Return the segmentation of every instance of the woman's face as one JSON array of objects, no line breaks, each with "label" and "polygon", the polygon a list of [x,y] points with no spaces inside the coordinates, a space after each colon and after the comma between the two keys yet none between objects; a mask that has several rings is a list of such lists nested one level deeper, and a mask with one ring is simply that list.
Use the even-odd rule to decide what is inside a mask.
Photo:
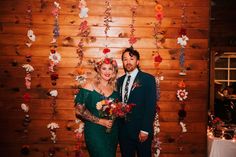
[{"label": "woman's face", "polygon": [[114,69],[112,65],[113,64],[107,64],[103,63],[101,66],[100,71],[101,78],[107,81],[108,81],[113,77],[114,73]]}]

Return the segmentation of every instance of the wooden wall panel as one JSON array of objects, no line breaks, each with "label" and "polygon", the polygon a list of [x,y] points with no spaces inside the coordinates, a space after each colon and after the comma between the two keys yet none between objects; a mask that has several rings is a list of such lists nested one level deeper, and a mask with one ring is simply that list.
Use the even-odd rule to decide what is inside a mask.
[{"label": "wooden wall panel", "polygon": [[[53,88],[48,73],[48,56],[50,52],[50,43],[52,39],[52,33],[54,18],[51,14],[53,0],[46,0],[42,8],[41,0],[15,1],[0,0],[0,53],[0,126],[1,132],[0,150],[1,154],[9,157],[20,156],[20,149],[24,143],[22,122],[24,114],[20,107],[24,93],[29,92],[32,98],[29,103],[31,120],[28,130],[27,142],[30,146],[30,157],[38,157],[47,156],[48,150],[53,145],[50,139],[50,134],[46,126],[52,119],[51,97],[46,94]],[[159,105],[161,109],[160,114],[160,132],[159,137],[162,143],[161,157],[206,157],[206,132],[208,95],[209,61],[208,49],[209,25],[209,1],[190,0],[186,1],[172,0],[160,1],[164,8],[164,17],[160,30],[164,33],[165,41],[159,52],[163,59],[160,70],[165,79],[160,83],[161,91]],[[59,123],[60,127],[57,132],[58,141],[55,145],[57,150],[56,157],[75,156],[76,139],[73,132],[78,126],[74,122],[74,87],[78,84],[72,75],[76,69],[78,61],[76,47],[80,37],[77,36],[81,20],[78,15],[79,12],[77,8],[78,0],[60,0],[61,9],[59,17],[60,33],[58,50],[62,56],[58,69],[59,78],[55,87],[58,89],[59,94],[56,100],[57,113],[52,121]],[[122,63],[120,59],[123,49],[130,46],[128,42],[130,31],[131,16],[130,6],[134,4],[135,0],[112,0],[112,20],[111,27],[108,33],[109,37],[106,41],[104,31],[104,0],[86,0],[90,11],[87,20],[91,29],[90,36],[96,37],[96,41],[85,44],[83,66],[89,78],[94,77],[93,67],[87,63],[89,59],[97,59],[103,56],[102,50],[107,42],[111,51],[110,55],[118,60],[119,72],[120,77],[123,73]],[[155,0],[137,0],[138,7],[135,19],[135,35],[140,39],[133,45],[141,54],[141,69],[154,75],[158,74],[153,62],[153,54],[156,49],[153,37],[153,24],[155,20]],[[182,3],[186,5],[186,21],[187,35],[190,39],[185,50],[185,55],[187,71],[187,76],[179,77],[179,51],[180,47],[177,43],[177,39],[181,25]],[[180,139],[181,129],[178,123],[178,113],[180,106],[176,96],[177,84],[182,79],[186,81],[189,98],[186,102],[187,117],[185,119],[188,131]],[[25,47],[27,29],[26,11],[29,3],[32,7],[32,27],[37,38],[36,42],[29,48]],[[30,90],[25,89],[24,83],[25,71],[21,66],[27,63],[25,57],[29,53],[33,55],[30,64],[36,69],[32,74],[32,85]],[[73,41],[72,45],[68,46],[63,45],[63,40],[69,36]],[[83,142],[83,150],[85,157],[89,155]],[[66,127],[71,123],[71,131]],[[119,148],[116,157],[120,157]],[[179,146],[184,147],[181,151]],[[120,37],[121,33],[126,35]],[[13,63],[18,63],[14,67]]]}]

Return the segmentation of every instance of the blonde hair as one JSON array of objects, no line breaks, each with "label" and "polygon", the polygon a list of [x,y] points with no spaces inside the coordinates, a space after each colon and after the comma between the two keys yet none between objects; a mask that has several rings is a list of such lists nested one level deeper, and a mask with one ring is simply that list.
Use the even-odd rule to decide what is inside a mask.
[{"label": "blonde hair", "polygon": [[94,84],[96,85],[100,84],[101,77],[100,72],[101,66],[104,64],[111,64],[114,70],[113,76],[111,78],[108,82],[109,86],[110,84],[115,91],[116,87],[116,80],[118,72],[118,66],[116,60],[112,58],[106,57],[104,58],[103,58],[97,62],[96,61],[95,66],[94,68],[96,72],[96,74]]}]

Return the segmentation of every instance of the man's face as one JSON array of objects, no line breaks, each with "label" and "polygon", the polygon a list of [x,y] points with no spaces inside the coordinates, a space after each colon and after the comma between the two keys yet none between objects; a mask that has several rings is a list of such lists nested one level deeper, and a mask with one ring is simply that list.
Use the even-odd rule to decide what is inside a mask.
[{"label": "man's face", "polygon": [[137,68],[137,67],[139,64],[139,59],[138,61],[136,56],[131,56],[130,57],[129,52],[125,52],[123,56],[123,65],[124,69],[128,72],[130,72]]}]

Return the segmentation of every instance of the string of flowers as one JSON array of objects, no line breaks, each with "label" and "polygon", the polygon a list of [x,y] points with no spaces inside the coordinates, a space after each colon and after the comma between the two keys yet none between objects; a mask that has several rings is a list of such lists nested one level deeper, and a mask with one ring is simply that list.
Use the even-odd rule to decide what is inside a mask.
[{"label": "string of flowers", "polygon": [[187,132],[187,128],[185,122],[184,124],[184,120],[187,115],[187,113],[185,109],[186,103],[187,102],[185,102],[188,97],[188,93],[186,89],[186,85],[184,81],[182,79],[178,84],[179,89],[178,89],[176,94],[180,104],[180,108],[178,112],[178,115],[179,119],[178,117],[179,124],[182,130],[180,135],[177,139],[177,141],[176,139],[178,145],[179,145],[178,147],[181,152],[183,150],[183,146],[181,145],[182,141],[182,136],[183,138],[182,134]]},{"label": "string of flowers", "polygon": [[[23,137],[24,139],[24,143],[21,147],[21,154],[26,155],[28,155],[30,151],[30,146],[27,144],[25,144],[26,140],[25,140],[28,136],[28,127],[31,121],[30,115],[29,112],[29,103],[31,99],[31,97],[29,93],[27,91],[23,96],[23,103],[21,104],[21,108],[24,113],[25,113],[24,118],[22,124],[24,128],[24,133]],[[32,44],[32,43],[36,41],[36,37],[32,29],[32,10],[31,5],[28,5],[26,12],[26,21],[28,30],[27,31],[27,40],[25,44],[28,48],[30,48]],[[32,89],[31,88],[31,74],[34,70],[33,66],[32,66],[29,64],[23,64],[22,67],[25,71],[25,88],[28,90]],[[31,62],[32,57],[28,49],[28,53],[25,56],[26,62]]]},{"label": "string of flowers", "polygon": [[[75,90],[74,95],[76,95],[79,91],[78,92],[78,87],[79,86],[86,82],[87,77],[85,73],[84,69],[82,66],[82,64],[84,56],[84,43],[87,42],[87,44],[90,40],[89,36],[90,32],[90,28],[86,19],[88,17],[88,13],[89,9],[85,0],[79,0],[79,2],[78,7],[80,12],[79,15],[80,19],[82,20],[79,26],[79,33],[76,35],[80,37],[80,41],[78,42],[76,51],[79,62],[77,63],[77,67],[75,71],[72,74],[72,75],[78,82],[78,86],[77,87],[77,84],[74,88]],[[75,156],[77,157],[81,157],[83,156],[82,145],[84,130],[84,124],[81,120],[77,119],[76,118],[75,123],[78,123],[79,127],[78,128],[74,130],[75,136],[75,137],[77,140],[75,147]]]},{"label": "string of flowers", "polygon": [[107,44],[108,32],[110,29],[110,24],[108,23],[112,22],[111,9],[112,11],[111,0],[106,0],[105,2],[105,6],[106,8],[104,14],[104,22],[105,30],[104,30],[106,42],[105,47],[103,50],[103,54],[106,54],[110,52],[110,49],[109,49]]},{"label": "string of flowers", "polygon": [[[156,2],[155,8],[156,14],[156,22],[154,22],[154,26],[153,31],[154,35],[152,36],[155,38],[155,42],[156,48],[157,50],[153,52],[154,62],[154,66],[156,70],[156,77],[155,75],[156,83],[156,87],[157,99],[156,101],[158,102],[160,98],[160,81],[163,80],[164,80],[164,76],[161,75],[159,66],[163,59],[159,53],[159,49],[162,48],[161,43],[162,45],[161,41],[163,41],[163,36],[162,38],[160,29],[163,17],[163,7],[157,0]],[[160,108],[157,103],[157,110],[154,122],[154,134],[153,143],[154,157],[158,157],[160,155],[161,147],[161,143],[158,137],[160,130],[159,116],[158,116],[160,112]]]},{"label": "string of flowers", "polygon": [[[54,17],[53,37],[53,38],[51,42],[50,41],[51,47],[49,57],[49,68],[48,68],[50,76],[52,87],[53,85],[53,89],[51,89],[48,93],[49,96],[51,96],[51,101],[52,115],[52,119],[55,118],[57,112],[56,109],[56,100],[58,93],[58,92],[55,88],[56,84],[57,86],[57,81],[59,78],[59,76],[57,72],[57,66],[61,60],[61,56],[59,52],[57,51],[58,45],[58,40],[57,40],[60,34],[59,29],[59,21],[58,23],[59,16],[59,12],[61,8],[59,3],[55,1],[54,0],[53,7],[52,12],[51,12]],[[48,124],[47,127],[49,130],[51,135],[51,139],[53,143],[54,144],[55,144],[57,139],[56,136],[56,131],[59,127],[58,123],[52,122]],[[55,155],[56,151],[55,147],[53,146],[48,149],[48,156],[52,157]]]},{"label": "string of flowers", "polygon": [[186,22],[185,9],[185,5],[184,3],[182,7],[181,24],[181,28],[179,34],[181,36],[177,38],[177,44],[179,44],[181,46],[180,51],[179,62],[180,66],[180,70],[179,74],[180,76],[184,76],[186,75],[185,60],[185,48],[189,39],[186,35],[187,35],[187,30],[186,32],[185,24],[187,21]]},{"label": "string of flowers", "polygon": [[86,19],[88,17],[88,13],[89,9],[88,10],[87,4],[85,0],[80,0],[80,3],[79,1],[78,7],[80,11],[79,16],[82,20],[82,21],[79,26],[79,33],[76,35],[78,36],[82,37],[81,38],[77,46],[77,47],[76,51],[79,59],[79,61],[77,65],[79,67],[82,63],[84,54],[83,53],[84,42],[87,41],[88,43],[89,39],[88,37],[90,33],[90,26],[89,28],[88,23]]},{"label": "string of flowers", "polygon": [[135,30],[134,25],[135,20],[135,16],[137,7],[136,6],[132,6],[130,10],[132,14],[131,15],[131,20],[132,18],[131,23],[129,26],[130,28],[130,35],[129,42],[132,47],[133,45],[133,44],[137,42],[137,36],[136,38],[134,34]]}]

